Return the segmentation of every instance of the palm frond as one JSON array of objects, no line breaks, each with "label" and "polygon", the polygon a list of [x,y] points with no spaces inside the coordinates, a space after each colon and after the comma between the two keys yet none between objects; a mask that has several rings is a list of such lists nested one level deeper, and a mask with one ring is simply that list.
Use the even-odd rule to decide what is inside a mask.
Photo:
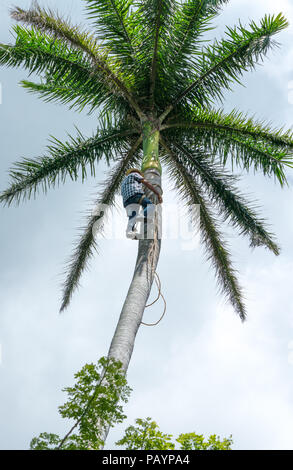
[{"label": "palm frond", "polygon": [[293,168],[293,138],[292,131],[286,131],[273,129],[267,124],[255,122],[251,119],[245,119],[243,115],[234,112],[226,115],[221,112],[213,113],[199,110],[193,113],[193,117],[187,122],[181,121],[168,123],[163,128],[173,136],[192,147],[201,144],[208,153],[219,156],[222,164],[226,165],[228,158],[230,158],[232,164],[247,170],[262,171],[264,175],[273,176],[277,179],[282,187],[286,182],[285,167]]},{"label": "palm frond", "polygon": [[203,34],[211,29],[211,22],[219,12],[222,7],[228,0],[187,0],[178,4],[173,16],[173,22],[170,34],[170,47],[165,52],[169,63],[172,69],[179,65],[183,68],[194,64],[196,56],[200,53],[203,40],[201,39]]},{"label": "palm frond", "polygon": [[230,113],[226,113],[221,109],[218,110],[202,108],[190,108],[189,112],[182,115],[182,121],[180,121],[180,113],[177,115],[175,120],[170,119],[166,123],[166,125],[162,126],[162,130],[169,128],[181,128],[186,129],[191,128],[200,130],[203,129],[217,129],[229,132],[237,133],[241,136],[250,136],[257,140],[263,140],[275,145],[286,148],[293,151],[293,130],[289,129],[285,132],[283,128],[279,129],[273,128],[271,124],[264,121],[260,121],[238,110],[234,109]]},{"label": "palm frond", "polygon": [[157,0],[157,8],[155,24],[155,29],[153,45],[153,53],[151,65],[150,76],[150,109],[154,109],[154,94],[156,82],[157,68],[158,56],[159,38],[161,23],[162,8],[163,2],[162,0]]},{"label": "palm frond", "polygon": [[[176,3],[175,0],[144,0],[137,3],[138,8],[135,13],[136,21],[136,41],[137,41],[134,72],[136,77],[135,86],[135,94],[139,97],[141,105],[146,109],[153,109],[158,97],[160,96],[162,83],[160,79],[161,71],[165,60],[164,53],[169,42],[169,33],[172,20],[172,14]],[[159,89],[155,92],[156,87]]]},{"label": "palm frond", "polygon": [[154,21],[155,19],[154,28],[152,50],[152,57],[150,71],[150,109],[153,110],[155,102],[154,98],[155,92],[156,83],[158,79],[158,66],[162,58],[162,51],[159,50],[162,40],[161,36],[164,31],[164,26],[166,29],[166,20],[169,16],[172,8],[172,3],[169,4],[163,0],[158,0],[155,2],[151,1],[152,7],[154,3],[155,8],[154,15],[155,13]]},{"label": "palm frond", "polygon": [[127,87],[129,86],[127,72],[114,57],[110,57],[110,52],[104,45],[100,45],[96,36],[88,32],[80,25],[72,25],[69,19],[63,19],[60,15],[49,8],[47,9],[43,8],[35,1],[33,5],[29,10],[24,10],[18,7],[11,9],[11,17],[16,20],[27,24],[42,32],[50,35],[54,38],[60,39],[63,43],[67,43],[69,47],[83,52],[90,61],[95,69],[102,71],[107,77],[108,80],[112,80],[115,85],[123,92],[127,91]]},{"label": "palm frond", "polygon": [[264,245],[276,255],[279,255],[280,250],[274,239],[273,235],[267,231],[264,220],[257,215],[251,203],[247,202],[244,197],[235,186],[237,180],[236,177],[224,171],[223,168],[210,159],[208,155],[199,148],[191,150],[187,149],[184,145],[178,143],[173,139],[171,143],[165,139],[168,146],[176,153],[179,163],[187,168],[193,179],[200,178],[202,185],[210,199],[210,201],[217,204],[221,214],[237,228],[239,229],[241,234],[250,236],[251,247]]},{"label": "palm frond", "polygon": [[278,180],[281,186],[287,185],[287,180],[284,167],[292,167],[292,153],[289,154],[288,151],[268,145],[262,142],[256,142],[251,136],[244,139],[238,136],[234,136],[224,135],[222,143],[219,142],[220,132],[213,141],[215,151],[219,154],[224,165],[225,165],[228,158],[227,149],[229,149],[229,155],[231,156],[232,168],[235,164],[249,172],[252,168],[255,172],[262,171],[265,176],[274,176],[275,179]]},{"label": "palm frond", "polygon": [[134,21],[132,13],[132,7],[134,7],[135,1],[133,0],[85,0],[88,16],[95,26],[96,34],[97,36],[109,50],[113,54],[121,60],[124,65],[129,65],[133,62],[135,34]]},{"label": "palm frond", "polygon": [[100,55],[100,48],[94,35],[84,30],[81,25],[73,26],[70,21],[63,18],[56,12],[49,8],[47,9],[43,8],[35,1],[29,9],[25,10],[19,7],[14,7],[9,11],[13,20],[27,24],[44,33],[47,33],[67,44],[71,47],[76,49],[85,53],[90,60],[95,61],[96,55]]},{"label": "palm frond", "polygon": [[126,101],[120,96],[113,96],[112,93],[105,89],[102,82],[98,83],[92,76],[87,81],[81,82],[74,80],[70,80],[66,77],[61,79],[58,75],[51,74],[46,73],[40,84],[26,80],[21,80],[20,85],[30,93],[35,94],[46,102],[52,102],[67,105],[69,109],[73,109],[80,112],[86,108],[88,115],[97,112],[102,116],[112,113],[114,117],[120,120],[124,119],[131,113],[131,109]]},{"label": "palm frond", "polygon": [[[177,99],[180,88],[188,87],[196,69],[198,59],[202,51],[204,40],[204,33],[212,29],[211,22],[219,12],[220,9],[228,0],[187,0],[184,2],[177,2],[173,9],[172,20],[168,26],[168,39],[163,45],[164,49],[162,54],[163,58],[160,68],[160,92],[156,96],[157,109],[159,113],[163,111],[167,103]],[[176,113],[178,113],[178,108],[179,104],[177,104]]]},{"label": "palm frond", "polygon": [[87,175],[87,167],[89,167],[90,173],[94,177],[96,164],[104,157],[108,163],[118,158],[129,144],[129,136],[133,135],[136,131],[122,126],[119,130],[118,126],[111,127],[109,126],[105,129],[100,129],[94,137],[87,139],[79,132],[76,137],[69,136],[69,140],[65,142],[61,142],[53,137],[48,148],[47,155],[34,159],[30,159],[26,158],[19,162],[15,163],[14,167],[10,170],[11,184],[7,190],[3,191],[0,195],[0,202],[10,205],[13,202],[19,203],[21,200],[28,199],[35,196],[40,186],[44,193],[50,188],[64,183],[68,176],[73,180],[77,180],[80,172],[83,181]]},{"label": "palm frond", "polygon": [[261,21],[259,27],[253,20],[250,24],[250,29],[247,29],[240,24],[236,28],[227,28],[226,37],[220,41],[216,40],[212,46],[206,47],[203,51],[202,55],[198,58],[195,70],[196,75],[189,85],[179,92],[173,103],[169,105],[161,116],[159,121],[163,122],[166,117],[176,106],[181,101],[185,99],[188,103],[199,106],[209,105],[212,100],[217,99],[221,100],[223,97],[223,91],[229,89],[232,82],[240,83],[239,79],[244,72],[254,68],[257,63],[262,60],[270,48],[277,43],[271,38],[276,34],[288,26],[288,22],[281,13],[276,16],[266,15]]},{"label": "palm frond", "polygon": [[176,183],[176,188],[184,201],[189,205],[195,204],[200,206],[200,228],[202,239],[205,245],[208,258],[211,260],[216,272],[219,285],[222,291],[229,299],[235,310],[243,322],[245,320],[246,314],[242,296],[242,292],[237,279],[235,270],[232,266],[227,246],[222,237],[217,226],[217,223],[198,183],[189,172],[185,166],[181,164],[176,155],[168,146],[162,137],[161,144],[167,153],[169,158],[165,158],[169,173]]},{"label": "palm frond", "polygon": [[67,42],[50,36],[46,36],[43,32],[18,26],[14,26],[14,30],[16,34],[16,41],[14,46],[0,44],[0,64],[16,67],[22,65],[32,73],[43,74],[45,71],[49,77],[54,76],[55,80],[67,80],[77,86],[79,83],[82,87],[86,83],[93,87],[93,81],[96,82],[98,91],[102,103],[103,91],[104,91],[105,98],[109,99],[109,95],[121,97],[134,109],[137,114],[141,117],[143,114],[131,93],[116,70],[112,70],[111,65],[107,58],[107,52],[96,54],[94,63],[87,58],[81,50],[77,50],[68,46]]},{"label": "palm frond", "polygon": [[[69,109],[75,109],[78,111],[82,111],[86,106],[88,109],[88,114],[92,113],[100,107],[100,99],[96,93],[87,86],[82,87],[83,89],[79,86],[75,86],[75,83],[69,84],[65,81],[61,85],[60,80],[56,81],[53,77],[48,77],[48,81],[37,83],[26,80],[21,80],[20,85],[30,93],[39,95],[45,102],[54,102],[68,105]],[[107,102],[103,102],[108,111]]]},{"label": "palm frond", "polygon": [[114,203],[114,198],[120,186],[121,181],[125,175],[125,171],[132,165],[136,163],[138,150],[142,141],[141,135],[132,145],[128,152],[125,155],[117,164],[110,174],[104,185],[104,189],[96,200],[95,207],[102,207],[103,210],[94,211],[88,218],[87,224],[78,243],[75,248],[68,265],[67,276],[63,288],[63,297],[60,312],[64,310],[68,307],[74,291],[78,286],[81,275],[86,268],[91,257],[97,249],[97,245],[95,239],[95,235],[103,232],[104,222],[108,212]]},{"label": "palm frond", "polygon": [[17,25],[12,28],[16,35],[15,45],[0,44],[0,64],[14,67],[19,66],[23,66],[28,69],[30,73],[35,73],[40,74],[51,67],[56,69],[61,68],[69,74],[71,67],[74,71],[74,67],[79,68],[79,73],[92,73],[93,71],[90,63],[80,51],[70,49],[66,44],[59,40],[56,40],[33,29],[29,30],[23,27]]},{"label": "palm frond", "polygon": [[103,77],[94,76],[92,66],[89,61],[85,59],[82,53],[78,51],[71,50],[60,41],[47,37],[40,33],[17,27],[15,28],[17,35],[16,43],[14,46],[4,45],[0,45],[0,63],[12,67],[24,66],[31,74],[34,73],[45,76],[45,85],[49,79],[49,83],[54,83],[55,87],[61,87],[65,84],[69,87],[80,90],[80,94],[86,93],[86,96],[90,96],[95,97],[95,105],[100,106],[112,97],[112,92],[106,84]]}]

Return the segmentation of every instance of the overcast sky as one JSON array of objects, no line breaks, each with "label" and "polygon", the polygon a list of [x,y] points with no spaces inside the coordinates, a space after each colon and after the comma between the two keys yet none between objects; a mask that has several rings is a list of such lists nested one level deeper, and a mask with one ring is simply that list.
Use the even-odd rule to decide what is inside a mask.
[{"label": "overcast sky", "polygon": [[[150,416],[158,422],[163,432],[175,434],[194,431],[208,435],[215,433],[223,437],[233,434],[234,449],[293,449],[293,311],[292,288],[293,256],[292,240],[293,226],[292,210],[293,196],[292,188],[280,189],[277,184],[261,175],[245,174],[240,186],[262,206],[262,214],[268,218],[282,248],[281,256],[277,257],[262,248],[252,251],[247,240],[226,229],[232,253],[245,293],[248,318],[243,325],[230,306],[218,294],[213,270],[205,260],[202,249],[185,250],[180,240],[164,240],[158,270],[167,304],[167,313],[161,323],[155,328],[142,327],[138,334],[128,374],[129,385],[134,389],[126,409],[127,422],[111,431],[106,448],[113,448],[124,428],[138,417]],[[136,256],[137,243],[129,240],[104,240],[100,242],[100,254],[91,261],[91,269],[82,277],[82,286],[75,294],[68,310],[59,316],[61,285],[66,261],[70,255],[85,213],[91,205],[106,169],[102,164],[97,179],[89,178],[85,184],[70,182],[18,207],[0,208],[1,226],[0,310],[1,376],[0,403],[0,449],[28,449],[31,438],[45,431],[63,435],[69,428],[69,423],[61,419],[57,409],[66,398],[61,389],[73,383],[73,374],[87,362],[94,362],[107,352],[131,278]],[[231,0],[217,20],[218,27],[211,35],[221,35],[225,24],[232,26],[240,19],[244,25],[251,19],[258,20],[266,13],[284,12],[292,25],[279,36],[280,48],[269,54],[263,65],[245,76],[245,87],[235,86],[234,92],[228,94],[224,107],[227,111],[235,107],[287,128],[293,125],[293,0],[279,0],[278,5],[273,0]],[[5,189],[8,183],[8,171],[13,162],[23,157],[43,156],[50,135],[65,140],[67,132],[75,134],[74,124],[88,137],[96,128],[95,116],[74,113],[56,104],[46,104],[20,87],[19,81],[27,77],[26,71],[0,68],[2,92],[0,139],[1,143],[0,190]],[[28,8],[30,0],[2,0],[0,7],[0,43],[12,41],[8,8],[14,4]],[[58,8],[77,22],[85,22],[81,0],[48,0],[40,4]],[[165,204],[176,202],[171,185],[164,177],[164,200]],[[145,321],[156,321],[162,311],[162,303],[145,312]],[[293,182],[292,170],[288,172],[288,181]],[[121,221],[126,225],[124,214],[120,211]]]}]

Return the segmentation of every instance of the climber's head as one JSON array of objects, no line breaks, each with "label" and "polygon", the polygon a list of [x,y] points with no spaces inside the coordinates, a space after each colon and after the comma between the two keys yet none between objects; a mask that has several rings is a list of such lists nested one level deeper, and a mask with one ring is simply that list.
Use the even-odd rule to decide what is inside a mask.
[{"label": "climber's head", "polygon": [[141,170],[140,170],[136,168],[130,168],[132,169],[128,169],[126,172],[126,176],[127,176],[131,173],[135,172],[141,174],[139,175],[144,176]]}]

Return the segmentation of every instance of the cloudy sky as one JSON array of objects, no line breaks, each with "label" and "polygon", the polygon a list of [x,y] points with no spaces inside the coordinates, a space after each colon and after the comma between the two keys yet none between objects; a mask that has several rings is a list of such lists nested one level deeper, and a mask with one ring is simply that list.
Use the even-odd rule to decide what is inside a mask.
[{"label": "cloudy sky", "polygon": [[[274,182],[259,175],[244,175],[240,187],[259,202],[282,246],[282,254],[277,258],[262,248],[252,251],[248,246],[248,241],[226,229],[235,263],[245,292],[248,318],[243,325],[228,304],[218,295],[213,271],[204,259],[202,249],[186,250],[180,240],[164,240],[158,270],[167,304],[167,312],[162,322],[155,328],[142,327],[138,334],[128,376],[133,392],[126,408],[127,422],[113,430],[108,439],[107,448],[113,448],[126,425],[134,422],[135,418],[150,416],[157,421],[163,431],[177,435],[182,432],[215,433],[223,437],[233,435],[234,449],[293,449],[293,311],[292,288],[293,256],[292,240],[293,172],[288,171],[291,188],[281,189]],[[73,374],[88,362],[93,362],[107,352],[132,275],[136,254],[136,243],[125,239],[100,241],[100,255],[92,260],[90,270],[83,276],[81,288],[75,294],[70,308],[59,316],[60,296],[64,269],[85,214],[97,192],[99,181],[103,180],[106,168],[102,164],[97,178],[90,178],[85,184],[70,182],[18,207],[1,208],[0,329],[1,356],[0,373],[0,449],[28,449],[31,438],[44,431],[65,434],[70,426],[59,417],[57,407],[66,400],[62,388],[73,383]],[[228,94],[224,107],[227,111],[235,107],[270,121],[277,126],[293,126],[293,0],[279,0],[278,5],[272,0],[231,0],[217,21],[217,28],[211,35],[221,34],[225,24],[232,26],[241,18],[243,24],[259,19],[266,13],[284,12],[292,25],[278,37],[282,47],[273,51],[256,71],[245,76],[245,87],[235,86],[234,92]],[[44,155],[50,134],[65,140],[67,132],[74,134],[74,124],[86,135],[90,136],[96,127],[95,116],[74,113],[58,105],[44,103],[36,97],[25,92],[17,83],[28,76],[25,71],[1,68],[2,102],[0,109],[1,160],[0,189],[4,190],[8,183],[8,169],[16,159]],[[0,43],[12,41],[8,8],[14,4],[28,8],[30,0],[2,0],[0,7]],[[40,4],[56,7],[78,23],[85,21],[81,0],[42,0]],[[164,203],[176,203],[170,182],[164,180]],[[163,310],[159,303],[145,314],[145,321],[156,321]],[[122,223],[127,223],[120,211]]]}]

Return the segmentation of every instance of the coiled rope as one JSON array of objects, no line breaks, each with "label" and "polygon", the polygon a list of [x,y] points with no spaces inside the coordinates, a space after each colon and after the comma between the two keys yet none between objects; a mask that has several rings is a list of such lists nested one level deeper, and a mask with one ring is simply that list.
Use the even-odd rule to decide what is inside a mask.
[{"label": "coiled rope", "polygon": [[165,314],[166,310],[166,301],[161,291],[161,282],[158,274],[155,271],[155,280],[158,290],[158,294],[156,299],[145,307],[146,308],[151,306],[155,304],[160,298],[161,297],[164,303],[164,307],[163,312],[161,316],[157,322],[153,323],[146,323],[141,321],[141,325],[142,324],[146,326],[155,326],[161,321]]},{"label": "coiled rope", "polygon": [[[154,275],[154,279],[156,283],[158,289],[158,293],[157,297],[154,301],[144,307],[147,308],[155,304],[160,298],[161,297],[163,301],[164,305],[163,313],[162,314],[158,321],[154,323],[148,323],[141,321],[141,323],[145,326],[155,326],[161,321],[165,314],[166,310],[166,301],[161,291],[161,282],[159,276],[155,270]],[[149,260],[153,270],[154,253],[155,251],[158,240],[157,233],[157,227],[154,233],[154,242],[153,240],[152,248],[149,255]],[[157,222],[157,219],[158,215],[156,209],[155,214],[155,218]]]}]

